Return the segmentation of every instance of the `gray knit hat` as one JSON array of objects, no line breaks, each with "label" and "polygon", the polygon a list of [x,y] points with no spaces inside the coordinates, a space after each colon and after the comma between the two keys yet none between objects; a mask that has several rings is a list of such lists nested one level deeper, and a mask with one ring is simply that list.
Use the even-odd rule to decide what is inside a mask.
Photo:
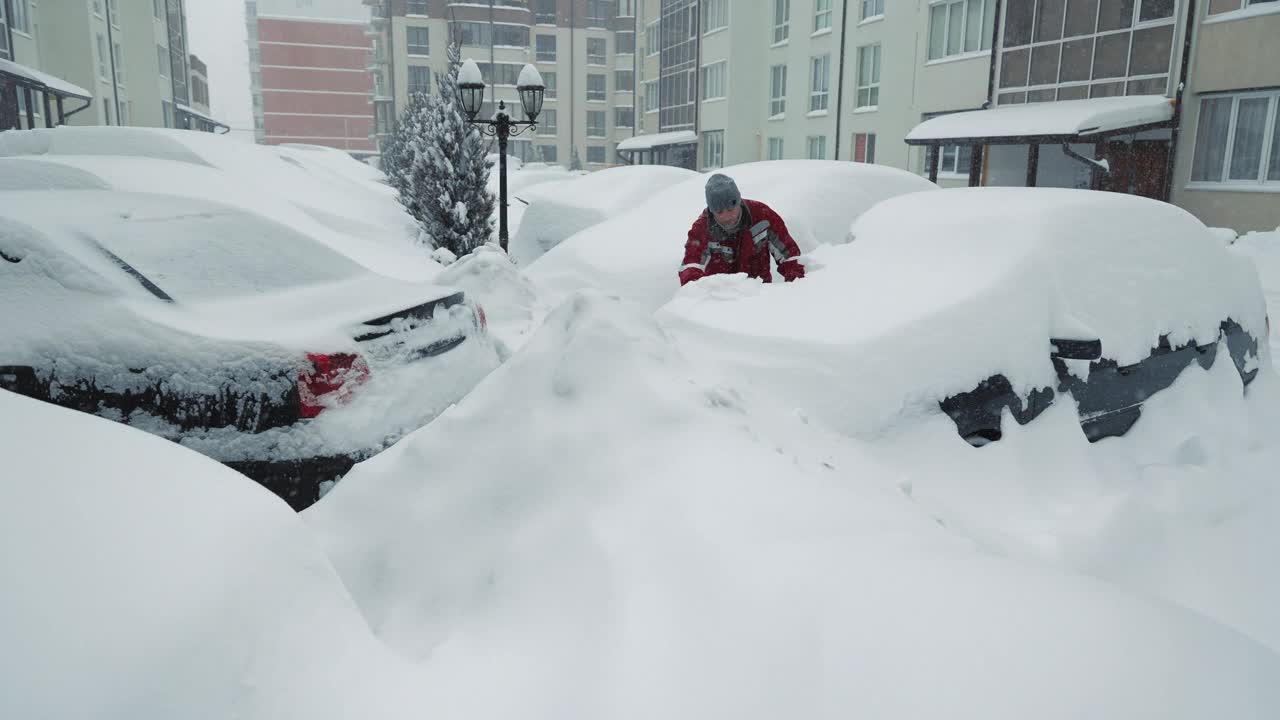
[{"label": "gray knit hat", "polygon": [[705,192],[707,207],[712,213],[720,212],[741,204],[741,195],[733,179],[723,174],[718,173],[711,176],[706,183]]}]

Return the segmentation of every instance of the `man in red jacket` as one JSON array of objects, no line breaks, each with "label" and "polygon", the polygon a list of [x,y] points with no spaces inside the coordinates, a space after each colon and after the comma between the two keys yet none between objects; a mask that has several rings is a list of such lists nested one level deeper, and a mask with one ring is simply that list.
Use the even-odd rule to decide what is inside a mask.
[{"label": "man in red jacket", "polygon": [[780,216],[762,202],[742,198],[734,181],[722,173],[710,176],[705,188],[707,208],[689,230],[683,263],[679,271],[679,278],[682,286],[706,275],[743,273],[766,282],[772,282],[770,256],[777,264],[779,273],[789,282],[805,276],[805,270],[799,259],[800,251]]}]

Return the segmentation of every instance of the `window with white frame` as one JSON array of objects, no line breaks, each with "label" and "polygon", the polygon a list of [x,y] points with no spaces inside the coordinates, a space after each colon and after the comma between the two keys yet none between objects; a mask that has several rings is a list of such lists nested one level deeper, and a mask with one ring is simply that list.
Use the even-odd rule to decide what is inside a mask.
[{"label": "window with white frame", "polygon": [[770,116],[774,117],[784,115],[786,110],[786,92],[787,66],[783,64],[771,66]]},{"label": "window with white frame", "polygon": [[634,70],[615,70],[615,92],[634,92]]},{"label": "window with white frame", "polygon": [[885,8],[885,0],[862,0],[861,15],[862,20],[880,17],[884,16]]},{"label": "window with white frame", "polygon": [[602,146],[587,146],[587,162],[590,164],[604,164],[606,161],[606,148]]},{"label": "window with white frame", "polygon": [[429,29],[425,27],[406,27],[407,37],[406,45],[408,54],[413,55],[424,56],[429,55]]},{"label": "window with white frame", "polygon": [[541,154],[543,161],[549,163],[553,163],[557,162],[558,154],[558,147],[553,144],[548,144],[546,145],[539,145],[538,149]]},{"label": "window with white frame", "polygon": [[719,168],[723,166],[724,137],[724,130],[704,131],[702,138],[703,155],[702,160],[702,169],[708,169]]},{"label": "window with white frame", "polygon": [[949,0],[931,5],[929,9],[929,42],[928,59],[933,60],[990,49],[995,10],[994,0]]},{"label": "window with white frame", "polygon": [[553,135],[557,134],[557,111],[554,109],[548,109],[544,108],[539,114],[537,121],[537,133],[540,135]]},{"label": "window with white frame", "polygon": [[103,81],[107,81],[109,78],[107,71],[108,64],[107,59],[106,43],[105,36],[101,34],[97,34],[96,38],[97,42],[97,53],[99,78]]},{"label": "window with white frame", "polygon": [[829,107],[830,85],[830,55],[826,54],[818,57],[811,58],[811,88],[809,104],[809,112],[826,111]]},{"label": "window with white frame", "polygon": [[535,0],[535,22],[539,24],[548,24],[553,25],[556,23],[557,9],[557,0]]},{"label": "window with white frame", "polygon": [[1211,15],[1240,10],[1255,5],[1260,5],[1273,2],[1277,2],[1279,0],[1209,0],[1207,13]]},{"label": "window with white frame", "polygon": [[120,86],[125,86],[125,76],[123,58],[120,43],[114,43],[114,50],[113,59],[115,74],[115,83]]},{"label": "window with white frame", "polygon": [[876,137],[875,133],[855,133],[853,137],[853,159],[856,162],[867,163],[875,163]]},{"label": "window with white frame", "polygon": [[779,160],[783,159],[783,150],[784,146],[783,142],[783,138],[777,137],[770,137],[768,140],[768,160]]},{"label": "window with white frame", "polygon": [[951,176],[968,177],[973,158],[973,145],[949,145],[940,147],[939,176]]},{"label": "window with white frame", "polygon": [[606,100],[607,93],[606,84],[606,76],[602,74],[588,74],[587,79],[586,97],[588,101],[595,100],[602,101]]},{"label": "window with white frame", "polygon": [[10,25],[13,30],[19,32],[26,34],[30,33],[29,15],[28,4],[27,0],[14,0],[12,7],[12,15]]},{"label": "window with white frame", "polygon": [[410,65],[407,67],[408,73],[408,92],[412,94],[415,93],[430,93],[431,89],[431,72],[430,68],[425,66]]},{"label": "window with white frame", "polygon": [[600,138],[605,137],[607,132],[606,123],[606,111],[592,111],[588,110],[586,114],[587,137],[592,138]]},{"label": "window with white frame", "polygon": [[781,43],[789,39],[790,10],[791,0],[774,0],[773,44]]},{"label": "window with white frame", "polygon": [[807,146],[808,158],[821,160],[826,158],[826,136],[809,136],[807,139]]},{"label": "window with white frame", "polygon": [[541,34],[535,36],[535,59],[539,62],[555,62],[557,58],[557,37],[553,35],[545,35]]},{"label": "window with white frame", "polygon": [[634,107],[614,107],[615,119],[614,128],[634,128]]},{"label": "window with white frame", "polygon": [[813,31],[816,33],[825,30],[830,30],[832,23],[832,0],[815,0],[815,9]]},{"label": "window with white frame", "polygon": [[878,106],[881,68],[881,46],[877,44],[858,48],[858,66],[856,107],[860,109],[865,108],[874,108]]},{"label": "window with white frame", "polygon": [[407,15],[427,16],[428,12],[428,0],[408,0],[407,5]]},{"label": "window with white frame", "polygon": [[702,31],[707,33],[727,27],[729,20],[728,16],[729,0],[702,0],[701,4],[702,10]]},{"label": "window with white frame", "polygon": [[660,51],[659,37],[660,29],[660,21],[655,21],[645,26],[645,51],[647,56],[657,55]]},{"label": "window with white frame", "polygon": [[1204,97],[1201,101],[1191,179],[1193,183],[1212,183],[1243,186],[1262,185],[1280,191],[1280,88],[1266,91]]},{"label": "window with white frame", "polygon": [[607,56],[607,41],[603,38],[587,38],[587,61],[589,64],[602,65],[606,64]]},{"label": "window with white frame", "polygon": [[557,95],[557,90],[558,80],[557,73],[552,71],[545,71],[541,73],[544,85],[544,99],[556,99]]},{"label": "window with white frame", "polygon": [[701,100],[709,100],[722,99],[726,97],[727,85],[727,61],[720,61],[701,68]]},{"label": "window with white frame", "polygon": [[636,4],[636,0],[618,0],[617,7],[617,17],[624,18],[628,18],[635,17]]}]

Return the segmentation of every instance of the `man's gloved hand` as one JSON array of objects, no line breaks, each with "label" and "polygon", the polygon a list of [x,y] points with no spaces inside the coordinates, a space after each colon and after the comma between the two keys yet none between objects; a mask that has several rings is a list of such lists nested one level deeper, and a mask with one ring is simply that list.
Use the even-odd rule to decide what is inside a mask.
[{"label": "man's gloved hand", "polygon": [[778,268],[779,272],[784,278],[787,283],[805,277],[805,267],[797,260],[783,263]]},{"label": "man's gloved hand", "polygon": [[702,269],[695,267],[689,267],[679,272],[679,278],[682,286],[689,283],[697,280],[703,277],[705,273]]}]

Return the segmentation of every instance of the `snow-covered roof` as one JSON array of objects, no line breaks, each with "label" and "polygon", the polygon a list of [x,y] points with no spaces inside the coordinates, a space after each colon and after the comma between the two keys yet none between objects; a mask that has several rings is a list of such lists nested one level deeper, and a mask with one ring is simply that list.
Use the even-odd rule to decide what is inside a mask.
[{"label": "snow-covered roof", "polygon": [[632,151],[646,150],[662,146],[696,142],[698,136],[692,131],[675,131],[669,132],[645,135],[638,135],[620,142],[616,150],[625,152]]},{"label": "snow-covered roof", "polygon": [[176,109],[189,115],[223,127],[229,127],[224,123],[220,122],[206,114],[199,111],[185,104],[175,104]]},{"label": "snow-covered roof", "polygon": [[94,99],[92,93],[85,89],[49,74],[8,60],[0,59],[0,73],[5,73],[21,77],[44,86],[56,94],[88,100]]},{"label": "snow-covered roof", "polygon": [[948,114],[921,122],[907,135],[906,142],[912,144],[973,139],[1087,135],[1169,121],[1173,116],[1174,109],[1171,100],[1162,96],[1129,96],[1100,98],[1020,105]]}]

